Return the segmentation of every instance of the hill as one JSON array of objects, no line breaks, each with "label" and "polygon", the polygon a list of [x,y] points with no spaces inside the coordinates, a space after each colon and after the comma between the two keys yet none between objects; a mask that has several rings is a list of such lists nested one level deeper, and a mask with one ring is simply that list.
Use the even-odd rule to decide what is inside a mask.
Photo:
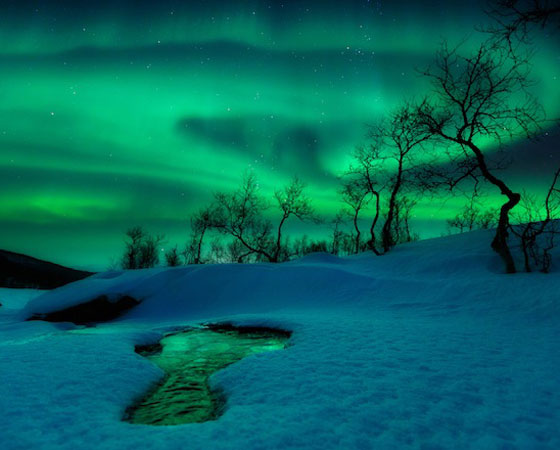
[{"label": "hill", "polygon": [[75,281],[83,279],[93,274],[90,272],[77,270],[34,258],[29,256],[8,251],[0,250],[0,287],[15,288],[53,289]]}]

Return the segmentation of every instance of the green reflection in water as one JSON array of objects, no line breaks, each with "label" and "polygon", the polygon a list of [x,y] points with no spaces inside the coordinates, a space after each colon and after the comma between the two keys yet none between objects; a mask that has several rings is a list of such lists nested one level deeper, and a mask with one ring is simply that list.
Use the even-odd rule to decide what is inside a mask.
[{"label": "green reflection in water", "polygon": [[224,400],[220,393],[210,388],[208,381],[211,375],[221,369],[243,358],[253,354],[285,348],[290,334],[284,331],[260,328],[236,328],[229,326],[213,326],[208,328],[190,330],[167,336],[155,345],[137,347],[136,351],[163,369],[166,375],[163,381],[138,403],[127,410],[125,420],[134,424],[168,425],[202,422],[216,419],[223,409]]}]

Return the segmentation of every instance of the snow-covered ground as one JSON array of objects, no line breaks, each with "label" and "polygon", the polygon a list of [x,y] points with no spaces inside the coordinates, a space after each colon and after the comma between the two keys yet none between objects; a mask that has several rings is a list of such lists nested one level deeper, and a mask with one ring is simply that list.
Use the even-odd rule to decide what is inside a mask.
[{"label": "snow-covered ground", "polygon": [[[106,273],[36,296],[29,292],[0,290],[0,401],[0,449],[58,448],[65,449],[409,449],[559,449],[560,439],[560,273],[501,275],[499,262],[488,248],[490,234],[479,232],[403,245],[382,258],[367,254],[341,259],[328,255],[313,255],[296,262],[277,265],[217,265]],[[217,421],[168,427],[134,425],[121,421],[124,410],[162,375],[159,369],[134,352],[134,345],[156,342],[165,332],[179,326],[225,320],[247,325],[265,325],[294,331],[288,349],[250,356],[214,375],[211,382],[226,391],[227,411]],[[110,293],[127,294],[144,301],[119,320],[90,328],[23,320],[32,314],[48,312]]]}]

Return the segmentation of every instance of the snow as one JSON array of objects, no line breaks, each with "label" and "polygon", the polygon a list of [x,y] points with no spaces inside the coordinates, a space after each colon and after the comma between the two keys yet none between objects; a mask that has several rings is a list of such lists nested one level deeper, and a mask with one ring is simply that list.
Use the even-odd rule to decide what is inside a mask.
[{"label": "snow", "polygon": [[23,308],[28,301],[44,292],[44,291],[32,289],[16,289],[0,288],[0,302],[4,309],[0,309],[3,313],[6,310],[18,310]]},{"label": "snow", "polygon": [[[508,448],[560,449],[560,332],[560,273],[502,275],[499,262],[487,246],[491,236],[485,231],[403,245],[383,258],[367,254],[346,258],[317,254],[287,264],[215,265],[104,273],[35,297],[6,289],[0,295],[0,382],[0,409],[5,412],[0,425],[0,449],[56,448],[229,449],[369,449]],[[167,331],[184,326],[223,320],[246,325],[262,325],[293,330],[290,346],[284,350],[250,356],[213,375],[212,383],[225,391],[227,399],[225,414],[213,422],[163,427],[134,425],[121,421],[124,410],[162,376],[162,371],[134,352],[134,345],[156,342]],[[24,320],[34,313],[44,313],[86,301],[101,294],[128,294],[143,302],[119,320],[89,328]]]}]

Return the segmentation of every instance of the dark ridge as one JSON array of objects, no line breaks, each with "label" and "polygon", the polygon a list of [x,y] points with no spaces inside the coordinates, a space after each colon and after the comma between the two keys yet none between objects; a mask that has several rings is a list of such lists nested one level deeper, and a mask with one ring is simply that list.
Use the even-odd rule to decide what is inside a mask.
[{"label": "dark ridge", "polygon": [[135,348],[135,352],[139,354],[144,357],[151,356],[158,354],[162,352],[163,348],[162,344],[158,342],[158,343],[149,344],[145,345],[136,345]]},{"label": "dark ridge", "polygon": [[4,250],[0,250],[0,287],[17,288],[53,289],[85,278],[92,275],[92,272],[82,271],[73,269],[24,255]]},{"label": "dark ridge", "polygon": [[261,336],[275,336],[288,339],[292,336],[292,332],[287,330],[262,326],[240,326],[227,322],[223,323],[210,323],[204,324],[204,327],[212,331],[219,332],[233,332],[241,334],[246,334],[248,335],[253,334]]},{"label": "dark ridge", "polygon": [[110,301],[107,295],[102,295],[87,302],[61,310],[43,314],[35,314],[26,320],[42,320],[52,322],[71,322],[78,325],[87,325],[104,322],[116,319],[132,308],[138,305],[141,302],[125,294],[114,301]]}]

